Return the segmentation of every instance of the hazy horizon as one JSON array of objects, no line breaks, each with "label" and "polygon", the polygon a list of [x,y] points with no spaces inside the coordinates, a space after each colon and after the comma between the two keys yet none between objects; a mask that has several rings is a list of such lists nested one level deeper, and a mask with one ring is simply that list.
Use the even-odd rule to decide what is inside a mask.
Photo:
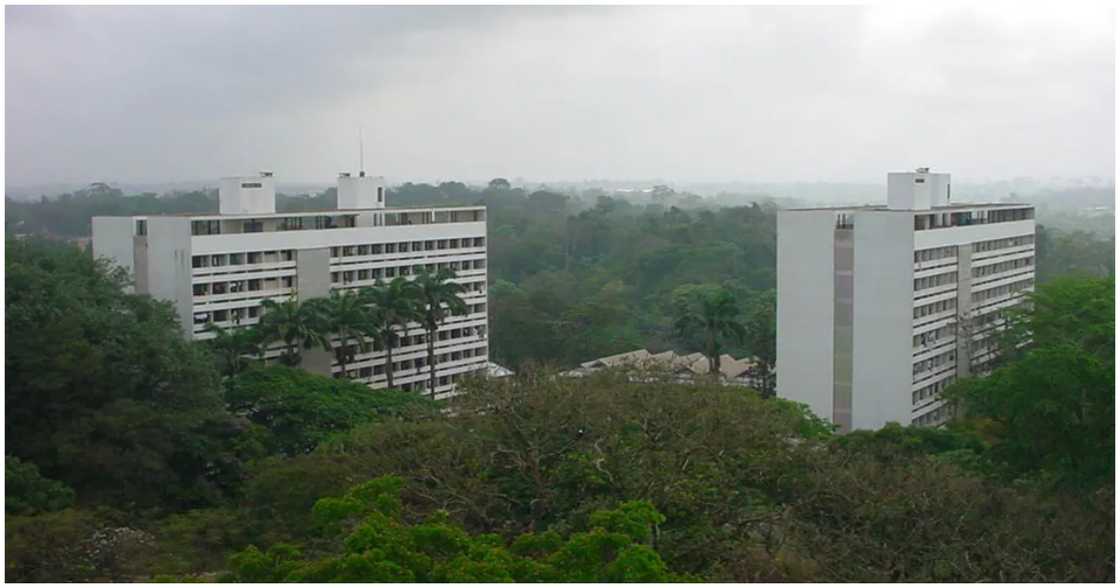
[{"label": "hazy horizon", "polygon": [[358,129],[364,132],[366,171],[403,181],[477,181],[491,177],[526,178],[534,184],[662,180],[674,183],[882,183],[887,172],[926,166],[953,174],[955,182],[996,182],[1025,178],[1114,178],[1114,16],[1107,5],[1077,5],[1051,10],[1008,4],[925,6],[908,4],[898,7],[102,7],[6,7],[6,187],[103,181],[125,184],[192,183],[268,169],[290,183],[332,182],[337,172],[358,168]]}]

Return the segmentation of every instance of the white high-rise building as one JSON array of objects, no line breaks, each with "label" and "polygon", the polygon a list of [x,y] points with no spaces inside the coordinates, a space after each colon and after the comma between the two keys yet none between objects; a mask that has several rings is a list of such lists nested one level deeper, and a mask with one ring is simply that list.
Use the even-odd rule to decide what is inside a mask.
[{"label": "white high-rise building", "polygon": [[857,207],[782,210],[778,214],[777,395],[808,404],[814,413],[838,425],[841,431],[879,428],[887,423],[939,425],[950,416],[939,392],[959,377],[987,372],[996,351],[993,335],[1000,329],[1003,313],[1034,288],[1035,226],[1033,206],[1025,204],[976,204],[951,202],[950,175],[920,168],[914,173],[888,173],[888,204]]},{"label": "white high-rise building", "polygon": [[[485,207],[428,208],[386,208],[384,179],[343,173],[339,177],[337,210],[276,213],[274,179],[268,171],[259,176],[222,179],[219,192],[219,214],[196,214],[92,218],[94,255],[108,258],[134,275],[135,291],[173,302],[185,335],[201,341],[214,336],[206,328],[212,324],[233,328],[259,323],[263,300],[307,299],[329,295],[331,290],[360,288],[401,276],[414,276],[422,268],[455,270],[457,281],[465,286],[468,314],[450,317],[437,333],[437,398],[452,393],[456,381],[466,374],[486,371],[488,363],[486,263],[487,256]],[[400,345],[393,350],[395,387],[427,391],[428,376],[426,334],[419,324],[412,324],[402,334]],[[370,350],[346,365],[350,377],[376,388],[385,387],[384,350]],[[325,374],[338,374],[342,370],[325,350],[304,351],[304,367]],[[273,358],[281,352],[277,345],[265,354]]]}]

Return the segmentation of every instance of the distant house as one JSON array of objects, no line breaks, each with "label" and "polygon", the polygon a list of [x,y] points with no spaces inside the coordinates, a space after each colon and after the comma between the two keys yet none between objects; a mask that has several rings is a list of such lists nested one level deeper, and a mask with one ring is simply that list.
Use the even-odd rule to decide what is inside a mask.
[{"label": "distant house", "polygon": [[[707,357],[698,352],[682,355],[670,350],[654,354],[644,348],[632,351],[604,357],[584,362],[577,368],[563,372],[559,375],[570,377],[584,377],[604,369],[619,368],[660,372],[670,374],[678,381],[686,382],[708,374],[709,366]],[[723,383],[758,388],[762,386],[757,374],[758,361],[753,358],[737,359],[724,353],[720,358],[720,379]]]}]

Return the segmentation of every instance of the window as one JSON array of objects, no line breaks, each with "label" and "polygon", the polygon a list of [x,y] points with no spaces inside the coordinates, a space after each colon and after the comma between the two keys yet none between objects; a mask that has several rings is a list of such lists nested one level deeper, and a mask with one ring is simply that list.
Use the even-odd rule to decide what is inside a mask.
[{"label": "window", "polygon": [[192,288],[194,296],[202,296],[207,294],[209,290],[209,284],[194,284]]},{"label": "window", "polygon": [[192,268],[201,268],[208,267],[208,260],[207,256],[192,256]]},{"label": "window", "polygon": [[212,235],[221,234],[220,226],[220,222],[216,220],[211,220],[209,221],[192,221],[191,225],[192,235]]},{"label": "window", "polygon": [[241,182],[241,188],[248,189],[257,189],[262,187],[262,183],[258,182]]},{"label": "window", "polygon": [[254,233],[263,232],[263,223],[254,219],[255,220],[246,221],[242,223],[242,231],[245,233]]},{"label": "window", "polygon": [[136,235],[141,236],[147,236],[147,231],[146,220],[136,220]]}]

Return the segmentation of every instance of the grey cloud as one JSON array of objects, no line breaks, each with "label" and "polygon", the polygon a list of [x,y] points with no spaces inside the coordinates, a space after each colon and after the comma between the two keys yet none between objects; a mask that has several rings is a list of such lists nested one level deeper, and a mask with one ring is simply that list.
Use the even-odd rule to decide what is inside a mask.
[{"label": "grey cloud", "polygon": [[911,14],[885,8],[811,7],[7,7],[7,182],[192,180],[270,167],[288,179],[319,180],[356,165],[356,129],[365,128],[369,166],[377,173],[401,179],[480,179],[497,175],[550,179],[625,177],[730,180],[878,180],[886,170],[927,164],[972,178],[1065,175],[1111,175],[1114,152],[1113,32],[1110,9],[1000,12],[959,6]]}]

